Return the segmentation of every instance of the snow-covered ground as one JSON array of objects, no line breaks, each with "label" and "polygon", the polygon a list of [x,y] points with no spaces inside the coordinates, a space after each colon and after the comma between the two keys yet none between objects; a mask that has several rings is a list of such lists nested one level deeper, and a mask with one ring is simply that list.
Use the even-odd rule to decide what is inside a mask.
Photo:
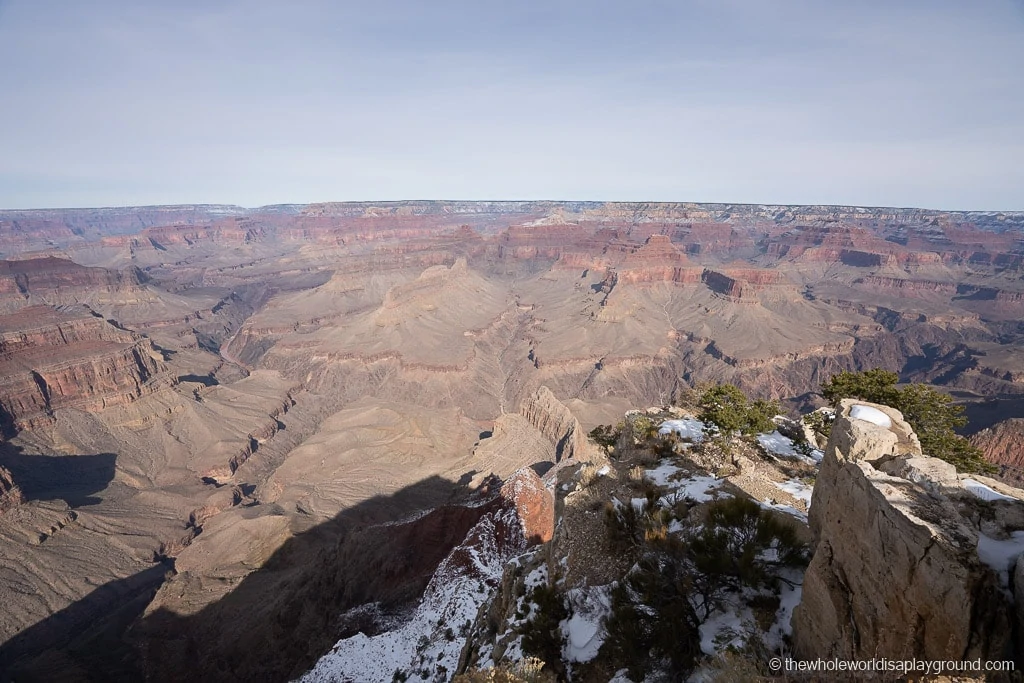
[{"label": "snow-covered ground", "polygon": [[758,442],[767,453],[779,457],[797,459],[812,464],[819,464],[823,457],[823,452],[817,449],[813,449],[806,455],[797,449],[793,440],[777,431],[757,435]]},{"label": "snow-covered ground", "polygon": [[667,490],[666,494],[663,498],[663,503],[669,504],[674,500],[691,499],[699,503],[706,502],[731,495],[719,490],[726,480],[707,475],[692,474],[664,459],[656,468],[645,470],[644,477]]},{"label": "snow-covered ground", "polygon": [[779,503],[769,499],[766,499],[758,503],[764,509],[776,510],[793,516],[806,523],[808,522],[808,517],[807,513],[787,504]]},{"label": "snow-covered ground", "polygon": [[[546,563],[541,562],[525,575],[523,581],[525,589],[523,595],[517,597],[515,607],[502,630],[508,634],[517,634],[508,642],[504,651],[503,660],[511,662],[522,660],[525,656],[522,650],[522,628],[538,607],[531,600],[532,591],[540,586],[548,584],[548,571]],[[481,648],[477,658],[483,668],[497,664],[492,657],[492,644],[485,644]],[[512,562],[520,565],[530,563],[536,555],[536,550],[512,560]]]},{"label": "snow-covered ground", "polygon": [[563,659],[570,662],[586,662],[595,658],[606,636],[603,621],[611,612],[611,586],[595,586],[568,590],[568,600],[572,616],[562,622],[560,626],[565,639],[565,645],[563,649]]},{"label": "snow-covered ground", "polygon": [[796,479],[791,479],[785,482],[776,482],[775,485],[782,490],[792,495],[793,497],[804,501],[808,507],[810,506],[813,492],[813,486]]},{"label": "snow-covered ground", "polygon": [[724,609],[715,612],[705,621],[699,627],[701,638],[701,651],[708,655],[713,655],[720,651],[729,647],[742,647],[748,633],[755,628],[753,614],[749,607],[745,605],[741,595],[731,596]]},{"label": "snow-covered ground", "polygon": [[671,433],[675,433],[682,439],[690,439],[694,443],[699,443],[703,440],[706,426],[704,422],[694,419],[675,419],[664,421],[661,425],[658,433],[664,435]]},{"label": "snow-covered ground", "polygon": [[313,669],[301,678],[302,683],[339,683],[353,681],[364,683],[391,683],[396,671],[406,672],[409,681],[449,679],[456,669],[469,627],[475,620],[482,604],[490,598],[501,577],[505,564],[513,558],[507,555],[517,544],[500,545],[499,537],[509,529],[521,529],[520,523],[513,510],[504,510],[493,515],[485,515],[469,534],[475,543],[457,547],[438,567],[411,619],[397,629],[373,636],[361,634],[339,641],[331,651],[319,660]]}]

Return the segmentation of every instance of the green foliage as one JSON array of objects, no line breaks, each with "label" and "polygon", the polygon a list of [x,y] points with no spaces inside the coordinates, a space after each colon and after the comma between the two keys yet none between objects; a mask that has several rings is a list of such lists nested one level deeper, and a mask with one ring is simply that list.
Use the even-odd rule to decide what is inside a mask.
[{"label": "green foliage", "polygon": [[603,650],[617,667],[626,667],[631,677],[638,680],[643,679],[654,661],[666,661],[671,673],[683,675],[691,671],[700,652],[699,621],[689,599],[691,582],[688,570],[678,557],[646,557],[627,578],[613,590],[611,612],[604,623],[607,634]]},{"label": "green foliage", "polygon": [[649,417],[642,415],[637,415],[630,420],[629,423],[633,434],[639,441],[645,441],[654,437],[657,433],[657,427]]},{"label": "green foliage", "polygon": [[701,419],[714,425],[725,434],[739,433],[750,435],[771,431],[775,428],[772,419],[780,410],[777,402],[760,399],[751,402],[739,388],[731,384],[726,384],[710,388],[701,395],[699,403],[702,410]]},{"label": "green foliage", "polygon": [[569,616],[562,594],[555,587],[542,585],[533,589],[528,600],[536,605],[533,615],[527,623],[522,642],[523,652],[537,658],[554,668],[558,668],[561,661],[561,654],[564,643],[559,623]]},{"label": "green foliage", "polygon": [[589,432],[589,437],[604,450],[605,454],[609,454],[619,438],[620,432],[610,425],[599,425]]},{"label": "green foliage", "polygon": [[834,415],[819,411],[814,411],[803,416],[801,421],[815,432],[821,434],[827,437],[830,436],[832,425],[834,421]]},{"label": "green foliage", "polygon": [[794,527],[747,498],[733,498],[711,503],[706,522],[689,540],[689,554],[695,569],[693,592],[699,599],[698,607],[706,617],[719,605],[726,592],[749,588],[757,589],[766,588],[776,589],[780,580],[780,569],[805,566],[808,560],[808,547],[800,540]]},{"label": "green foliage", "polygon": [[851,372],[845,371],[831,377],[829,381],[822,386],[822,395],[836,406],[842,398],[853,398],[893,406],[893,402],[898,400],[898,390],[896,386],[900,378],[896,373],[877,368],[861,372]]},{"label": "green foliage", "polygon": [[534,658],[529,658],[512,663],[503,662],[494,667],[483,670],[472,668],[454,678],[452,683],[555,683],[557,679],[553,673],[543,670],[543,663]]},{"label": "green foliage", "polygon": [[997,468],[985,461],[981,451],[953,430],[967,424],[962,407],[952,403],[952,397],[925,384],[909,384],[902,387],[897,387],[898,377],[895,373],[877,369],[858,373],[844,372],[832,377],[822,388],[822,394],[836,405],[843,398],[854,398],[890,406],[899,410],[918,436],[924,453],[951,463],[961,472],[976,473],[993,473]]},{"label": "green foliage", "polygon": [[638,557],[635,567],[612,593],[612,610],[605,623],[607,637],[602,652],[617,668],[627,668],[632,679],[641,680],[651,672],[652,662],[668,665],[672,673],[682,677],[690,671],[700,653],[699,624],[722,605],[727,594],[745,589],[777,589],[784,569],[806,565],[809,553],[794,527],[747,498],[733,498],[709,504],[705,524],[684,540],[665,532],[672,517],[668,510],[658,509],[651,498],[641,508],[608,506],[607,513],[609,537]]}]

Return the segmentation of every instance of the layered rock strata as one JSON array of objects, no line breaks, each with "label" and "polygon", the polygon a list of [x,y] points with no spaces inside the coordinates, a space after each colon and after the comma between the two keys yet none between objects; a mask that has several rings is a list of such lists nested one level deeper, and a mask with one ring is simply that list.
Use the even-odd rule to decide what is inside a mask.
[{"label": "layered rock strata", "polygon": [[161,356],[147,339],[116,327],[101,318],[85,312],[63,312],[47,307],[28,307],[16,313],[0,317],[0,419],[6,432],[29,428],[52,415],[54,410],[65,407],[93,410],[129,403],[153,387],[150,382],[162,373],[164,366]]}]

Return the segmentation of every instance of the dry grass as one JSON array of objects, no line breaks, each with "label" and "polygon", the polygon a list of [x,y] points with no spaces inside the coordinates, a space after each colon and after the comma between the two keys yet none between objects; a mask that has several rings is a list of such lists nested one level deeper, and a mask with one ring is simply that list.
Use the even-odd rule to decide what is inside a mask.
[{"label": "dry grass", "polygon": [[495,668],[483,670],[475,669],[455,677],[452,683],[555,683],[556,677],[550,672],[541,671],[545,663],[535,658],[528,658],[510,665],[502,664]]},{"label": "dry grass", "polygon": [[580,471],[579,484],[584,489],[589,489],[601,476],[597,474],[600,468],[596,465],[592,464],[584,464]]}]

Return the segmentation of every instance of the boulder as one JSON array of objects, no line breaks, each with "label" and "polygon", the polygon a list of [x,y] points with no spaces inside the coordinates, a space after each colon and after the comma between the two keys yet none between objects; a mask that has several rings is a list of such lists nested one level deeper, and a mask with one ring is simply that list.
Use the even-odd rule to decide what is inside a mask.
[{"label": "boulder", "polygon": [[[971,509],[984,505],[961,487],[952,466],[921,454],[919,442],[899,412],[885,406],[869,405],[889,417],[890,427],[851,417],[852,408],[862,402],[842,401],[815,487],[809,522],[814,540],[813,557],[805,576],[801,601],[793,615],[793,650],[797,658],[889,659],[1002,659],[1015,650],[1011,625],[1020,617],[997,572],[979,559],[978,547],[981,536]],[[1008,506],[1024,506],[1024,501],[1002,502]]]}]

